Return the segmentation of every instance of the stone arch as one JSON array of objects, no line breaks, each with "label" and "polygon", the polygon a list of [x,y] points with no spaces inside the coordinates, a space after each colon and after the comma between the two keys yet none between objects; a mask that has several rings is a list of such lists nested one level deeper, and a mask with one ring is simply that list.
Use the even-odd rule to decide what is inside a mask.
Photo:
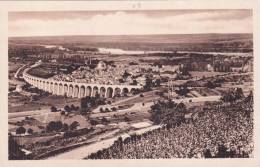
[{"label": "stone arch", "polygon": [[65,96],[69,96],[69,88],[67,84],[64,84],[64,91],[63,95]]},{"label": "stone arch", "polygon": [[106,88],[105,87],[101,87],[100,90],[100,97],[104,97],[105,99],[106,95]]},{"label": "stone arch", "polygon": [[121,96],[121,89],[117,87],[116,89],[115,87],[114,93],[115,98],[116,97]]},{"label": "stone arch", "polygon": [[35,87],[38,87],[39,86],[38,81],[39,80],[35,80]]},{"label": "stone arch", "polygon": [[38,81],[38,85],[36,86],[40,89],[41,89],[42,83],[39,79]]},{"label": "stone arch", "polygon": [[86,91],[85,96],[91,96],[92,90],[91,86],[87,86],[86,89],[85,93]]},{"label": "stone arch", "polygon": [[37,83],[36,79],[34,79],[34,83],[33,86],[37,87]]},{"label": "stone arch", "polygon": [[112,98],[113,96],[113,90],[110,86],[109,88],[108,86],[107,91],[106,97],[108,98]]},{"label": "stone arch", "polygon": [[45,85],[45,90],[48,92],[50,92],[49,88],[49,84],[51,84],[47,81]]},{"label": "stone arch", "polygon": [[45,80],[42,80],[42,90],[46,91],[45,90]]},{"label": "stone arch", "polygon": [[83,84],[80,88],[80,89],[79,93],[80,91],[79,98],[83,98],[85,95],[85,86]]},{"label": "stone arch", "polygon": [[54,83],[54,87],[53,94],[58,95],[58,90],[59,88],[58,83]]},{"label": "stone arch", "polygon": [[42,80],[42,89],[45,90],[45,82],[46,84],[45,80]]},{"label": "stone arch", "polygon": [[94,86],[93,89],[92,96],[94,97],[99,93],[98,90],[99,90],[97,86]]},{"label": "stone arch", "polygon": [[73,96],[74,97],[78,97],[79,95],[79,86],[77,85],[75,85],[74,89],[73,93],[74,91]]},{"label": "stone arch", "polygon": [[130,91],[131,94],[134,95],[136,94],[136,91],[138,91],[138,88],[132,88]]},{"label": "stone arch", "polygon": [[64,95],[64,94],[63,90],[64,92],[63,87],[62,83],[59,83],[59,87],[58,91],[59,89],[58,95]]},{"label": "stone arch", "polygon": [[127,89],[126,87],[122,89],[122,96],[127,96],[127,95],[129,92],[128,87]]},{"label": "stone arch", "polygon": [[73,85],[71,85],[70,84],[69,89],[68,97],[73,97]]},{"label": "stone arch", "polygon": [[53,87],[54,85],[52,81],[50,84],[50,93],[53,93]]}]

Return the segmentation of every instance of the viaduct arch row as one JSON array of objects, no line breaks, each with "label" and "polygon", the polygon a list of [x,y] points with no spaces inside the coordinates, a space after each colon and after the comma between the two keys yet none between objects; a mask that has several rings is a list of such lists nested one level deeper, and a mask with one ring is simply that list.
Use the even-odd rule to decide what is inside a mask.
[{"label": "viaduct arch row", "polygon": [[141,87],[143,86],[135,85],[105,85],[97,84],[81,83],[73,82],[57,81],[50,79],[45,79],[28,74],[27,71],[30,69],[28,68],[24,70],[23,75],[24,80],[31,85],[32,85],[42,90],[53,94],[56,95],[66,96],[76,98],[80,98],[88,96],[94,96],[98,93],[99,93],[101,97],[111,98],[117,95],[123,95],[123,94],[132,92],[135,90],[143,88]]}]

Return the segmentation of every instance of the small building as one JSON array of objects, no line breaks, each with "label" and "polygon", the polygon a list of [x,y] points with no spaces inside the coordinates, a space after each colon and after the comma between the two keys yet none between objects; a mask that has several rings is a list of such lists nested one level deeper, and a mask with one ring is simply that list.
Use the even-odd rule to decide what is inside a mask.
[{"label": "small building", "polygon": [[99,61],[99,62],[96,67],[97,70],[105,70],[107,68],[106,63],[102,62],[104,61]]},{"label": "small building", "polygon": [[22,90],[22,85],[17,85],[15,91],[17,92],[21,92]]},{"label": "small building", "polygon": [[52,59],[51,62],[53,63],[57,63],[57,60],[56,59]]}]

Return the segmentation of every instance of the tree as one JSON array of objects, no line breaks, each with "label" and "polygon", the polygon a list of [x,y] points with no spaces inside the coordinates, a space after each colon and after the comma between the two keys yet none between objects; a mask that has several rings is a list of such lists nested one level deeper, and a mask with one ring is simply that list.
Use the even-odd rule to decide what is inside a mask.
[{"label": "tree", "polygon": [[161,80],[160,79],[156,79],[155,82],[155,86],[157,86],[157,87],[161,85]]},{"label": "tree", "polygon": [[249,94],[246,98],[245,101],[248,102],[253,102],[253,92],[251,90]]},{"label": "tree", "polygon": [[85,98],[81,98],[81,108],[88,108],[89,107],[88,103],[89,97],[87,98],[86,96]]},{"label": "tree", "polygon": [[71,109],[67,104],[64,108],[64,109],[66,112],[70,112],[71,110]]},{"label": "tree", "polygon": [[85,115],[89,113],[90,113],[91,110],[90,109],[82,108],[81,107],[80,113],[81,115]]},{"label": "tree", "polygon": [[227,148],[223,145],[219,145],[218,148],[218,152],[216,156],[218,158],[227,158]]},{"label": "tree", "polygon": [[204,152],[204,157],[207,158],[212,158],[212,155],[209,149],[205,149],[207,150]]},{"label": "tree", "polygon": [[77,111],[80,109],[79,106],[76,106],[75,109]]},{"label": "tree", "polygon": [[33,134],[33,129],[30,128],[27,130],[28,134]]},{"label": "tree", "polygon": [[16,129],[16,134],[24,134],[26,131],[27,130],[23,127],[20,127]]},{"label": "tree", "polygon": [[65,115],[65,111],[61,111],[60,115],[61,113],[61,115]]},{"label": "tree", "polygon": [[49,122],[46,128],[46,130],[50,132],[57,131],[61,130],[63,126],[63,125],[61,121],[54,122],[56,121],[53,121]]},{"label": "tree", "polygon": [[213,89],[216,88],[216,83],[215,85],[212,81],[208,81],[206,84],[206,85],[209,89]]},{"label": "tree", "polygon": [[138,84],[137,80],[134,79],[132,85],[137,85]]},{"label": "tree", "polygon": [[109,112],[111,111],[107,108],[106,107],[105,112]]},{"label": "tree", "polygon": [[165,124],[169,126],[172,126],[178,124],[182,122],[184,117],[184,113],[186,112],[186,106],[182,103],[177,104],[173,101],[170,100],[165,102],[163,101],[159,101],[153,105],[151,107],[151,119],[154,123],[159,124]]},{"label": "tree", "polygon": [[69,128],[68,124],[64,123],[62,129],[62,130],[66,132],[67,130],[68,132]]},{"label": "tree", "polygon": [[144,90],[146,91],[150,91],[152,86],[152,79],[150,77],[146,77],[145,85],[144,86]]},{"label": "tree", "polygon": [[62,129],[63,124],[62,123],[61,121],[57,121],[56,124],[55,130],[58,131],[61,129]]},{"label": "tree", "polygon": [[235,95],[236,99],[240,99],[244,97],[244,94],[242,88],[237,88],[235,92]]},{"label": "tree", "polygon": [[104,111],[102,107],[100,107],[100,112],[103,113]]},{"label": "tree", "polygon": [[76,108],[73,103],[70,108],[72,110],[70,111],[75,111],[76,109]]},{"label": "tree", "polygon": [[111,109],[112,111],[116,111],[117,110],[116,107],[112,107]]},{"label": "tree", "polygon": [[231,102],[231,103],[236,101],[239,100],[244,97],[243,91],[242,88],[236,88],[238,89],[233,90],[235,89],[231,89],[227,92],[225,92],[221,98],[222,101],[227,102]]},{"label": "tree", "polygon": [[129,122],[131,120],[126,116],[125,115],[124,120],[125,122]]},{"label": "tree", "polygon": [[51,107],[51,112],[57,112],[57,108],[54,106]]},{"label": "tree", "polygon": [[72,123],[69,128],[70,130],[74,130],[79,126],[80,126],[79,122],[76,121],[72,122]]},{"label": "tree", "polygon": [[181,113],[185,113],[187,110],[185,104],[181,102],[182,103],[179,103],[176,107],[176,111],[180,112]]},{"label": "tree", "polygon": [[99,122],[97,120],[93,119],[91,119],[90,122],[91,125],[97,125]]},{"label": "tree", "polygon": [[17,143],[12,136],[12,135],[9,134],[8,139],[8,159],[11,160],[19,160],[26,159],[25,153],[22,151],[21,151],[20,147]]},{"label": "tree", "polygon": [[103,117],[101,120],[101,121],[103,124],[107,124],[109,122],[107,118]]},{"label": "tree", "polygon": [[181,86],[180,85],[179,90],[176,91],[179,95],[184,96],[186,96],[189,92],[189,88],[188,90],[187,86]]}]

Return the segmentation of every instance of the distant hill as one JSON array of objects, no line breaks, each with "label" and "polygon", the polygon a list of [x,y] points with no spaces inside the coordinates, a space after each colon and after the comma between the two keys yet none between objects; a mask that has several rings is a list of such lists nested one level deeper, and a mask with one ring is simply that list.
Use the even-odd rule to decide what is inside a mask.
[{"label": "distant hill", "polygon": [[102,36],[57,36],[35,37],[9,37],[9,45],[16,44],[28,44],[35,45],[33,44],[61,45],[65,47],[67,46],[88,47],[107,47],[118,48],[128,50],[198,50],[202,50],[209,49],[210,51],[214,51],[214,48],[219,50],[223,49],[226,51],[230,51],[236,48],[240,51],[247,50],[252,50],[253,44],[253,34],[170,34],[166,35],[124,35]]}]

